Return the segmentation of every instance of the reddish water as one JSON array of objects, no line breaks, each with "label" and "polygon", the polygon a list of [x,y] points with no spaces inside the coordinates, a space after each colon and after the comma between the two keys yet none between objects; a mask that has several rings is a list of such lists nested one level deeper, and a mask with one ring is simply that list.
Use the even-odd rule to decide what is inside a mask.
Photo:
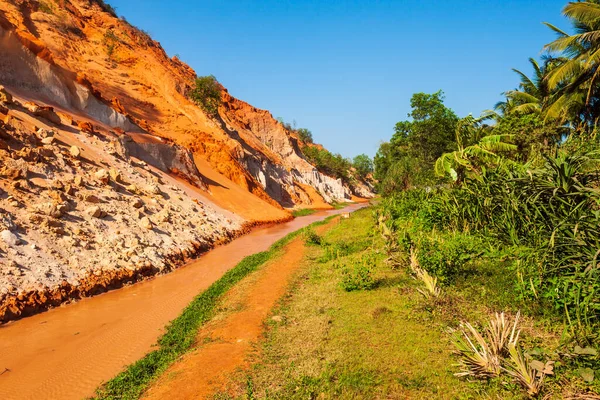
[{"label": "reddish water", "polygon": [[[184,307],[199,293],[207,288],[242,259],[251,254],[265,250],[278,239],[313,222],[321,220],[330,215],[339,214],[343,210],[331,210],[296,219],[287,223],[258,229],[226,245],[214,249],[188,265],[169,274],[55,309],[26,319],[0,326],[0,399],[7,400],[36,399],[80,399],[92,395],[96,387],[113,377],[128,365],[144,356],[160,336],[166,324],[180,314]],[[353,211],[365,205],[356,204],[346,208],[343,212]]]}]

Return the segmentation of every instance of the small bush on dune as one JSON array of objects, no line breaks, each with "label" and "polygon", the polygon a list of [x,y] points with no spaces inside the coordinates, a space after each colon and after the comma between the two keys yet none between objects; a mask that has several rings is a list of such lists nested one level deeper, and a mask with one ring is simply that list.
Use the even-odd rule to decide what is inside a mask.
[{"label": "small bush on dune", "polygon": [[190,98],[204,110],[210,116],[214,117],[218,115],[218,109],[222,101],[220,88],[217,79],[212,75],[199,77],[195,80],[195,85],[190,94]]},{"label": "small bush on dune", "polygon": [[48,3],[45,1],[39,1],[38,4],[38,10],[41,12],[48,14],[54,14],[54,8],[52,4]]},{"label": "small bush on dune", "polygon": [[114,17],[117,17],[117,13],[115,8],[103,0],[93,0],[94,2],[100,6],[102,10],[108,13]]}]

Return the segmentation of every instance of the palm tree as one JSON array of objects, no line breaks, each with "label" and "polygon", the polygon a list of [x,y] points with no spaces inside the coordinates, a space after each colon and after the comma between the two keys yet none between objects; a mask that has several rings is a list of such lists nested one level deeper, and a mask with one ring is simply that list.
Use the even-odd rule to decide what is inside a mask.
[{"label": "palm tree", "polygon": [[569,119],[576,124],[587,126],[595,124],[600,116],[600,110],[598,106],[600,91],[599,79],[600,75],[600,0],[588,0],[579,2],[570,2],[563,10],[563,14],[571,20],[575,29],[575,34],[570,35],[551,24],[545,23],[548,27],[558,34],[558,38],[545,46],[545,50],[561,54],[561,60],[545,79],[549,89],[557,92],[556,98],[546,111],[546,117]]},{"label": "palm tree", "polygon": [[546,108],[550,102],[553,94],[548,85],[546,79],[547,73],[556,63],[556,59],[550,57],[546,57],[541,65],[538,61],[533,58],[528,59],[533,68],[534,74],[532,78],[529,77],[524,73],[517,69],[512,70],[520,76],[521,82],[518,89],[506,92],[507,104],[506,110],[508,113],[525,114],[541,114]]},{"label": "palm tree", "polygon": [[517,146],[505,141],[511,139],[513,135],[490,135],[491,127],[480,124],[487,117],[477,118],[477,119],[470,115],[458,121],[455,133],[458,149],[452,152],[446,153],[437,159],[434,168],[435,173],[439,176],[450,175],[456,183],[460,184],[464,179],[468,171],[472,171],[476,172],[480,171],[482,165],[493,163],[499,164],[503,158],[498,154],[502,152],[517,151]]}]

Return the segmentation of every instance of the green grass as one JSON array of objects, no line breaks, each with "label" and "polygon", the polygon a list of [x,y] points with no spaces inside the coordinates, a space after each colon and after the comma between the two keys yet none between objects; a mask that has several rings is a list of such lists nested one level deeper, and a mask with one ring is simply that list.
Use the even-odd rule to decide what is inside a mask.
[{"label": "green grass", "polygon": [[[95,399],[137,399],[154,379],[167,369],[177,358],[192,348],[195,343],[198,329],[215,315],[217,307],[224,294],[237,283],[271,259],[277,256],[285,245],[300,234],[304,230],[298,230],[277,241],[266,251],[254,254],[245,258],[191,302],[182,313],[167,326],[165,334],[157,340],[157,348],[135,363],[131,365],[124,371],[97,390]],[[333,216],[322,221],[314,223],[310,226],[317,226],[327,223]]]},{"label": "green grass", "polygon": [[349,205],[354,204],[354,202],[337,202],[335,201],[330,204],[333,208],[337,210],[342,209],[348,206]]},{"label": "green grass", "polygon": [[[320,246],[307,246],[307,256],[291,289],[273,314],[282,316],[281,322],[269,321],[265,338],[252,358],[252,368],[248,371],[239,373],[226,391],[215,395],[215,399],[362,399],[379,398],[436,399],[521,398],[520,393],[514,394],[496,382],[470,382],[456,378],[453,374],[457,371],[450,337],[446,332],[447,324],[430,311],[430,305],[416,290],[417,283],[403,271],[392,270],[384,263],[383,244],[374,228],[370,210],[359,210],[348,220],[343,220],[323,236],[324,244]],[[341,287],[344,277],[344,269],[353,265],[363,265],[369,263],[375,284],[364,290],[348,292]],[[337,249],[334,256],[326,249]]]},{"label": "green grass", "polygon": [[317,212],[317,210],[313,209],[306,208],[304,209],[294,210],[291,214],[295,217],[299,217],[311,215]]}]

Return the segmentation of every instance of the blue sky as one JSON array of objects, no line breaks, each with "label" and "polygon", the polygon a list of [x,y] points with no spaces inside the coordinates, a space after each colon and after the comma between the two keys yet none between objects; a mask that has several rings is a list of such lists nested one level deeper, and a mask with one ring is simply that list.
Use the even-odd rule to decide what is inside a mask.
[{"label": "blue sky", "polygon": [[446,104],[462,116],[472,113],[478,115],[501,99],[501,92],[515,87],[519,81],[511,69],[515,67],[529,73],[528,57],[539,57],[542,46],[555,37],[541,22],[547,21],[567,29],[570,24],[559,14],[567,0],[394,0],[329,1],[249,0],[160,1],[156,0],[107,0],[131,23],[147,31],[162,44],[169,55],[177,54],[201,75],[213,74],[235,96],[288,121],[311,130],[316,141],[348,158],[363,152],[374,156],[381,141],[390,139],[396,121],[406,119],[411,95],[416,92],[434,92],[442,88],[446,94]]}]

